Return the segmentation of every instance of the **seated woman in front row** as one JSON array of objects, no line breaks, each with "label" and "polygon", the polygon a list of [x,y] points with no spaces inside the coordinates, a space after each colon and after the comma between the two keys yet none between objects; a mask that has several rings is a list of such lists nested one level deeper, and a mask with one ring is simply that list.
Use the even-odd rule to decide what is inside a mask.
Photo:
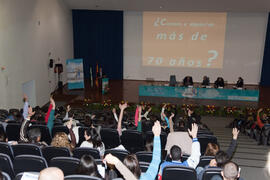
[{"label": "seated woman in front row", "polygon": [[214,84],[214,87],[217,88],[224,88],[225,84],[224,83],[224,79],[222,77],[218,77]]}]

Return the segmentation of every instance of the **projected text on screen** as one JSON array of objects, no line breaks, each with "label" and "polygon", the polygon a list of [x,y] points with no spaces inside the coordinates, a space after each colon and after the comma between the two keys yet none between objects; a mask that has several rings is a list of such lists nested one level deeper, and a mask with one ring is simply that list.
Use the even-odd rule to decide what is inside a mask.
[{"label": "projected text on screen", "polygon": [[143,12],[143,43],[142,47],[143,57],[143,66],[177,67],[204,68],[222,68],[223,64],[224,46],[226,23],[226,13],[193,13],[171,12]]}]

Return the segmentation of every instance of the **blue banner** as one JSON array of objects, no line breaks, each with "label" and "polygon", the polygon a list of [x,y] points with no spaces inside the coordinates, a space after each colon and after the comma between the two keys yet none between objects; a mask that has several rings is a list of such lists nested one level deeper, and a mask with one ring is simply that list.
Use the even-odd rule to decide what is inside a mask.
[{"label": "blue banner", "polygon": [[79,89],[84,88],[84,80],[83,63],[83,59],[69,59],[67,60],[66,61],[67,77],[68,89]]},{"label": "blue banner", "polygon": [[229,100],[248,101],[258,101],[259,97],[259,90],[250,90],[228,89],[224,89],[204,88],[182,87],[157,86],[145,86],[141,85],[140,87],[139,85],[139,96],[147,96],[166,97],[187,98],[204,99],[225,100]]}]

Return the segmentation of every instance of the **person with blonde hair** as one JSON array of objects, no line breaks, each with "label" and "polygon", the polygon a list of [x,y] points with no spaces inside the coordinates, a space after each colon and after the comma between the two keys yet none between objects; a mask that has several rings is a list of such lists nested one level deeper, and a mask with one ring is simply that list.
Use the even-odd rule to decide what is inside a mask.
[{"label": "person with blonde hair", "polygon": [[51,146],[58,147],[65,147],[69,149],[71,151],[75,148],[76,144],[76,141],[75,136],[72,130],[72,121],[69,121],[67,125],[68,129],[69,129],[69,133],[71,138],[71,142],[70,142],[67,134],[63,132],[60,132],[56,133],[52,140],[51,145]]}]

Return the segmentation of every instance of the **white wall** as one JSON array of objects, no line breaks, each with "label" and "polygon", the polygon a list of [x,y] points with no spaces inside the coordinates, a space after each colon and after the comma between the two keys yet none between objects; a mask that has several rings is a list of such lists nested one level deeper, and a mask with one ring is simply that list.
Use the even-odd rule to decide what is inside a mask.
[{"label": "white wall", "polygon": [[[67,58],[73,58],[73,43],[72,20],[72,13],[62,0],[29,0],[25,1],[19,0],[0,0],[0,67],[5,67],[5,70],[0,71],[0,108],[22,107],[22,84],[31,80],[35,80],[36,88],[36,95],[37,105],[41,106],[48,102],[50,93],[55,89],[57,81],[52,69],[48,68],[49,58],[57,59],[59,57],[61,62],[64,63]],[[51,56],[49,57],[49,52],[51,52]],[[66,80],[64,74],[64,83]]]},{"label": "white wall", "polygon": [[236,82],[239,76],[243,77],[246,84],[258,84],[260,80],[261,69],[262,63],[266,30],[268,13],[228,13],[227,16],[226,35],[225,40],[223,69],[206,69],[184,68],[147,67],[142,67],[142,12],[125,12],[124,15],[124,79],[131,79],[144,80],[149,77],[153,78],[156,80],[162,80],[169,81],[169,74],[175,74],[178,81],[180,81],[187,75],[192,75],[195,82],[201,82],[204,75],[209,76],[212,82],[219,76],[221,76],[230,83]]}]

